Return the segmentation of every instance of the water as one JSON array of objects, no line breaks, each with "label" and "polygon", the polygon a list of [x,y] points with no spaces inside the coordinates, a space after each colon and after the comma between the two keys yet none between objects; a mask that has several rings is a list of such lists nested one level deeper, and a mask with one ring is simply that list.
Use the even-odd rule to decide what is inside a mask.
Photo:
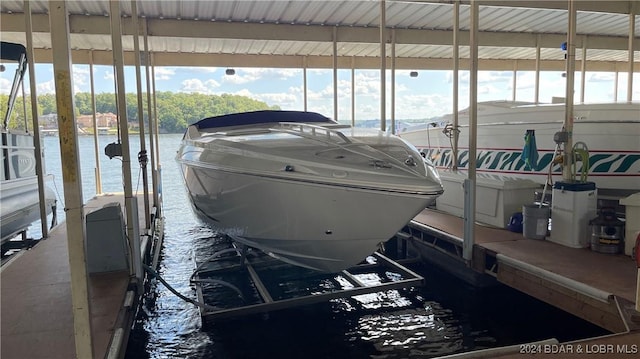
[{"label": "water", "polygon": [[[129,340],[126,358],[413,358],[426,358],[473,350],[553,338],[563,341],[605,334],[604,330],[504,286],[482,289],[472,288],[436,268],[426,265],[411,267],[424,276],[427,282],[423,287],[377,293],[284,310],[264,315],[257,315],[217,322],[203,329],[197,308],[175,296],[160,283],[152,283],[150,292],[145,298]],[[222,237],[196,220],[191,211],[178,167],[174,159],[182,135],[160,135],[160,159],[162,168],[163,206],[165,222],[165,239],[159,272],[177,291],[194,299],[196,290],[188,283],[196,262],[204,260],[224,241]],[[79,137],[84,199],[88,199],[95,194],[93,137]],[[122,192],[121,162],[100,154],[104,192]],[[62,182],[57,137],[44,138],[48,172],[55,175],[56,188],[62,197]],[[319,284],[312,281],[286,280],[281,284],[284,292],[291,293]],[[140,173],[137,163],[132,163],[134,191],[142,191],[142,185],[137,183]],[[101,151],[107,143],[115,141],[115,137],[100,136]],[[138,153],[139,141],[131,139],[132,154]],[[213,292],[214,299],[222,301],[230,299]],[[39,226],[33,226],[31,231],[38,232]]]}]

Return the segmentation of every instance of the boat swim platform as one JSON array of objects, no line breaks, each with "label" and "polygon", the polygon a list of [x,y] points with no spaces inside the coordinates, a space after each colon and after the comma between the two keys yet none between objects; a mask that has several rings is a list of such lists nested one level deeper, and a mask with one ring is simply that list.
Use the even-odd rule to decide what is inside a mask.
[{"label": "boat swim platform", "polygon": [[[66,224],[62,222],[51,230],[47,239],[41,241],[31,249],[18,252],[0,269],[1,289],[1,337],[0,356],[4,359],[43,358],[52,359],[56,358],[67,359],[76,357],[74,335],[69,261]],[[128,270],[90,274],[88,279],[92,338],[94,358],[122,358],[126,349],[128,335],[136,313],[138,300],[136,279],[131,277]],[[124,209],[124,194],[101,194],[85,202],[85,215],[110,203],[119,202]],[[161,219],[157,217],[154,207],[152,229],[146,234],[147,238],[162,237]],[[141,234],[145,225],[143,195],[137,195]],[[155,243],[144,239],[142,254],[150,257],[150,248],[160,248],[160,239]]]},{"label": "boat swim platform", "polygon": [[401,264],[376,251],[360,264],[337,273],[325,273],[288,264],[266,254],[261,251],[231,243],[231,247],[213,254],[212,259],[198,265],[191,281],[195,285],[203,327],[207,326],[216,321],[255,314],[262,314],[293,307],[329,301],[333,299],[356,297],[357,296],[424,285],[424,278]]},{"label": "boat swim platform", "polygon": [[628,256],[597,253],[586,248],[571,248],[545,240],[526,239],[520,234],[505,229],[475,224],[475,243],[473,249],[473,261],[468,265],[462,257],[463,233],[463,219],[434,209],[424,209],[397,235],[408,240],[410,248],[419,253],[422,260],[430,262],[455,275],[465,272],[473,272],[485,278],[492,277],[498,282],[509,286],[590,322],[614,333],[640,332],[639,314],[635,309],[637,270],[636,263]]}]

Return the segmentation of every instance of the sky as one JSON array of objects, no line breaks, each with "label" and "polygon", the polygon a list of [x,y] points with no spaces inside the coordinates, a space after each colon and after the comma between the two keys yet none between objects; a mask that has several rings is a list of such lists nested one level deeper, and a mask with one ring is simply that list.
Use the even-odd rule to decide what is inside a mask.
[{"label": "sky", "polygon": [[[224,93],[247,96],[265,102],[269,105],[277,105],[284,110],[304,110],[303,83],[303,71],[299,69],[269,68],[235,68],[235,75],[225,75],[226,68],[155,67],[156,91],[164,91],[211,94],[219,95]],[[452,71],[420,70],[417,77],[410,77],[410,70],[396,70],[396,99],[395,120],[413,120],[426,119],[452,113]],[[355,95],[356,121],[380,119],[380,70],[355,70]],[[333,73],[331,69],[307,69],[308,110],[321,113],[329,117],[334,116],[333,91]],[[478,77],[478,101],[501,100],[512,100],[513,71],[480,71]],[[606,72],[586,72],[585,102],[614,102],[615,73]],[[351,122],[351,69],[338,70],[338,121]],[[551,102],[552,97],[564,97],[566,80],[560,72],[540,72],[540,102]],[[518,71],[516,82],[516,101],[534,101],[535,71]],[[114,75],[112,66],[95,66],[94,69],[95,93],[114,93]],[[54,92],[53,68],[51,64],[36,64],[36,93],[41,94]],[[72,65],[74,92],[90,92],[90,74],[88,65]],[[459,74],[459,109],[467,108],[469,101],[469,73],[465,71]],[[8,94],[15,69],[7,64],[7,69],[0,74],[0,93]],[[125,67],[125,88],[127,93],[136,91],[136,76],[134,67]],[[627,73],[619,73],[617,101],[626,101]],[[391,117],[391,73],[387,70],[387,120]],[[640,73],[634,73],[633,101],[640,101]],[[580,102],[581,73],[576,71],[575,102]],[[144,93],[146,87],[142,70]]]}]

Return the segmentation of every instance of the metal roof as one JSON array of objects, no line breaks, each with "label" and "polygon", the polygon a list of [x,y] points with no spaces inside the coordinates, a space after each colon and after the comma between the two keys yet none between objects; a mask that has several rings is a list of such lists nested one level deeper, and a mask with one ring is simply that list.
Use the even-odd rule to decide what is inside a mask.
[{"label": "metal roof", "polygon": [[[379,67],[380,46],[379,42],[380,2],[375,0],[321,1],[241,1],[140,1],[136,3],[141,24],[148,26],[150,51],[157,53],[157,65],[247,66],[301,67],[303,56],[310,67],[331,67],[334,33],[338,44],[339,67]],[[541,48],[541,58],[548,67],[563,68],[563,54],[559,47],[566,39],[568,15],[566,9],[567,1],[495,1],[480,1],[479,25],[481,69],[532,69],[538,43]],[[400,1],[386,0],[386,22],[389,43],[395,38],[398,68],[447,68],[452,55],[453,6],[450,1]],[[634,0],[614,1],[577,1],[577,47],[588,46],[587,63],[591,70],[627,70],[630,16],[639,12],[640,4]],[[99,52],[109,52],[111,45],[109,17],[109,1],[104,0],[68,1],[72,47],[79,55],[74,54],[74,62],[86,62],[82,52],[93,49],[95,61],[109,63],[111,57]],[[23,0],[1,0],[0,5],[1,17],[0,26],[3,40],[25,43]],[[48,61],[50,42],[48,31],[48,1],[30,1],[34,20],[34,43],[37,61]],[[467,0],[460,5],[461,59],[469,59],[468,46],[469,8]],[[131,1],[122,1],[120,5],[121,15],[125,17],[123,43],[125,51],[133,51],[132,29],[130,25]],[[634,33],[640,35],[640,21],[635,20]],[[640,60],[640,51],[635,51],[635,64]],[[634,48],[640,48],[636,35]]]}]

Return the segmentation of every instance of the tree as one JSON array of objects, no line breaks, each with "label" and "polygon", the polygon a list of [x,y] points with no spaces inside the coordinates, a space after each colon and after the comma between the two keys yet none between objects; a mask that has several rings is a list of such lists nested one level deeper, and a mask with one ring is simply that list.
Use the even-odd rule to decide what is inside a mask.
[{"label": "tree", "polygon": [[43,94],[38,96],[38,102],[39,106],[40,114],[44,115],[57,113],[57,108],[56,99],[54,94]]},{"label": "tree", "polygon": [[[271,109],[278,110],[279,106],[270,106],[264,102],[243,96],[227,94],[217,95],[209,95],[197,93],[187,93],[157,92],[156,96],[159,126],[162,131],[174,133],[184,132],[188,125],[205,118],[232,113]],[[116,96],[112,93],[98,93],[96,97],[96,113],[118,113],[116,102]],[[76,115],[87,115],[92,114],[91,97],[90,93],[76,93],[74,97]],[[44,115],[57,113],[55,94],[43,94],[38,96],[39,115]],[[24,118],[21,99],[17,98],[10,124],[10,128],[24,128]],[[126,95],[128,121],[138,121],[137,94],[130,93]],[[0,111],[6,112],[8,95],[0,95]],[[143,96],[145,119],[145,123],[148,123],[148,114],[146,114],[146,92]],[[30,110],[30,98],[27,97],[27,118],[29,122],[31,117]]]}]

